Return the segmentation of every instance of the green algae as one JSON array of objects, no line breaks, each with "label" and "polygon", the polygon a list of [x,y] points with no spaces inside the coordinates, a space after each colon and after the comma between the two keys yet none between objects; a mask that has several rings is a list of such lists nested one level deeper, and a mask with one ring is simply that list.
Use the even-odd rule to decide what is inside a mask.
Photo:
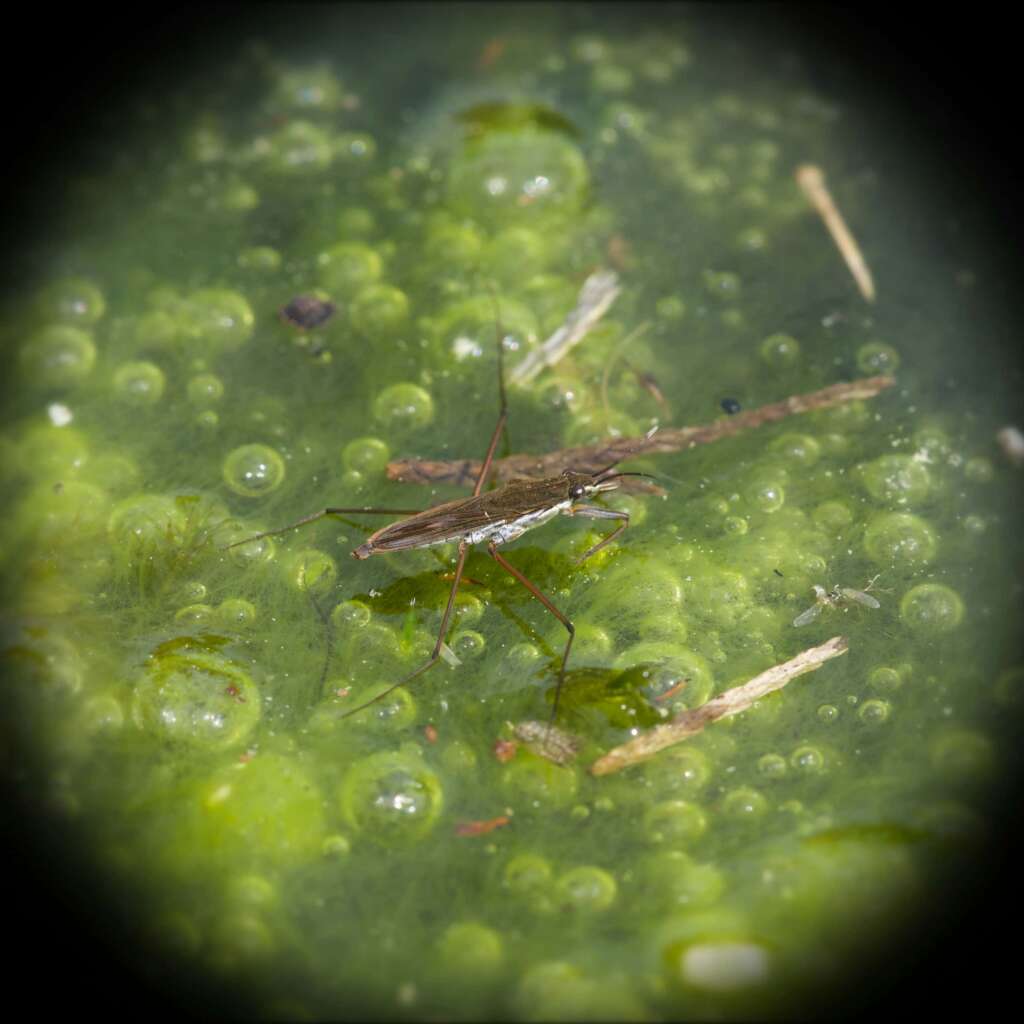
[{"label": "green algae", "polygon": [[[107,233],[79,240],[81,268],[44,281],[16,324],[19,386],[2,434],[14,509],[0,540],[13,620],[2,646],[46,813],[84,822],[98,858],[126,889],[148,891],[158,948],[209,952],[207,967],[274,1007],[337,1018],[366,1007],[373,1016],[660,1019],[732,1013],[735,996],[706,962],[732,963],[755,992],[797,984],[806,948],[845,949],[834,933],[878,928],[930,880],[930,849],[986,830],[978,790],[999,771],[1004,748],[975,705],[1012,703],[1014,669],[986,603],[1005,583],[1010,483],[982,421],[966,421],[925,386],[936,348],[933,327],[880,309],[877,328],[822,269],[837,259],[794,191],[788,167],[809,153],[845,153],[825,103],[793,78],[723,86],[712,40],[558,34],[540,27],[530,47],[511,45],[505,61],[525,77],[499,102],[458,78],[422,97],[410,128],[367,72],[281,54],[257,73],[245,55],[230,57],[231,80],[250,83],[234,107],[203,96],[163,132],[147,206],[126,210]],[[457,658],[355,716],[345,715],[428,657],[447,597],[452,547],[356,562],[347,554],[386,519],[346,517],[226,550],[224,546],[331,504],[423,507],[464,491],[401,488],[385,479],[388,457],[480,458],[496,417],[496,308],[509,366],[550,333],[570,309],[582,275],[618,253],[625,293],[582,347],[529,390],[510,393],[510,447],[542,452],[618,429],[643,432],[662,414],[630,365],[655,376],[679,423],[713,420],[725,394],[750,407],[834,382],[844,371],[898,372],[913,401],[890,394],[637,465],[669,477],[668,497],[630,496],[633,524],[616,546],[577,569],[570,561],[597,538],[572,521],[526,536],[507,554],[579,627],[557,723],[585,741],[580,763],[558,766],[521,747],[505,762],[493,750],[509,722],[543,718],[552,701],[566,631],[480,551],[470,556],[449,643]],[[850,637],[850,656],[618,778],[591,779],[586,759],[839,631]],[[863,588],[876,573],[879,608],[831,607],[804,634],[790,625],[817,585]],[[292,295],[325,288],[340,314],[311,333],[292,332],[276,314]],[[651,318],[651,332],[610,359],[637,324]],[[864,211],[863,183],[850,179],[851,219]]]}]

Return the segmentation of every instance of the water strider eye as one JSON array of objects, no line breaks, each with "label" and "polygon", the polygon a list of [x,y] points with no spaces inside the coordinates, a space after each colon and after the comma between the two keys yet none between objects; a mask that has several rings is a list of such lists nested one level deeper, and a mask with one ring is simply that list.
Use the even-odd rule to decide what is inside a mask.
[{"label": "water strider eye", "polygon": [[586,491],[584,485],[574,485],[570,491],[570,497],[574,500],[581,499],[586,495]]}]

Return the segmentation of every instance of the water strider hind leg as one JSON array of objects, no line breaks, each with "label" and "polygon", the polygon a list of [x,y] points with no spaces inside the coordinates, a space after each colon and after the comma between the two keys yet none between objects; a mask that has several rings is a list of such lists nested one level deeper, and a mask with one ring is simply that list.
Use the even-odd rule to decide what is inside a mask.
[{"label": "water strider hind leg", "polygon": [[557,715],[558,706],[568,660],[575,634],[575,626],[540,590],[537,586],[503,557],[497,550],[496,546],[493,542],[488,545],[488,552],[495,561],[533,594],[562,624],[568,632],[568,639],[563,654],[559,671],[558,681],[549,724],[554,722]]}]

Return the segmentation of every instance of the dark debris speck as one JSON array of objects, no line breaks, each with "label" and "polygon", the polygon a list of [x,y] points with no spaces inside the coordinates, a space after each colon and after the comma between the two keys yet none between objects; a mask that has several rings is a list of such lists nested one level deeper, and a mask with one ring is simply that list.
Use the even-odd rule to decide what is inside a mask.
[{"label": "dark debris speck", "polygon": [[298,295],[280,309],[280,316],[284,321],[301,330],[308,330],[321,326],[331,318],[336,310],[335,304],[331,302],[312,295]]}]

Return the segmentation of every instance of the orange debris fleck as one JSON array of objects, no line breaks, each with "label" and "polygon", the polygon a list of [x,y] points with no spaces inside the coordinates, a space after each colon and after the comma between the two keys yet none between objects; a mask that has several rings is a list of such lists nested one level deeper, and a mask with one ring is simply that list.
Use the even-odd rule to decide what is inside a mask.
[{"label": "orange debris fleck", "polygon": [[508,42],[502,38],[496,38],[487,42],[482,49],[476,64],[477,71],[483,71],[487,70],[500,59],[505,50]]},{"label": "orange debris fleck", "polygon": [[620,234],[613,234],[608,241],[606,251],[609,263],[618,270],[626,270],[632,262],[632,244]]},{"label": "orange debris fleck", "polygon": [[658,702],[665,701],[679,692],[686,686],[689,681],[688,678],[680,681],[670,688],[652,699]]},{"label": "orange debris fleck", "polygon": [[492,819],[461,823],[456,826],[455,834],[459,836],[476,836],[489,833],[510,823],[510,817],[502,815]]},{"label": "orange debris fleck", "polygon": [[500,763],[508,763],[511,759],[515,757],[518,747],[518,743],[513,740],[498,739],[495,743],[493,748],[495,756]]}]

